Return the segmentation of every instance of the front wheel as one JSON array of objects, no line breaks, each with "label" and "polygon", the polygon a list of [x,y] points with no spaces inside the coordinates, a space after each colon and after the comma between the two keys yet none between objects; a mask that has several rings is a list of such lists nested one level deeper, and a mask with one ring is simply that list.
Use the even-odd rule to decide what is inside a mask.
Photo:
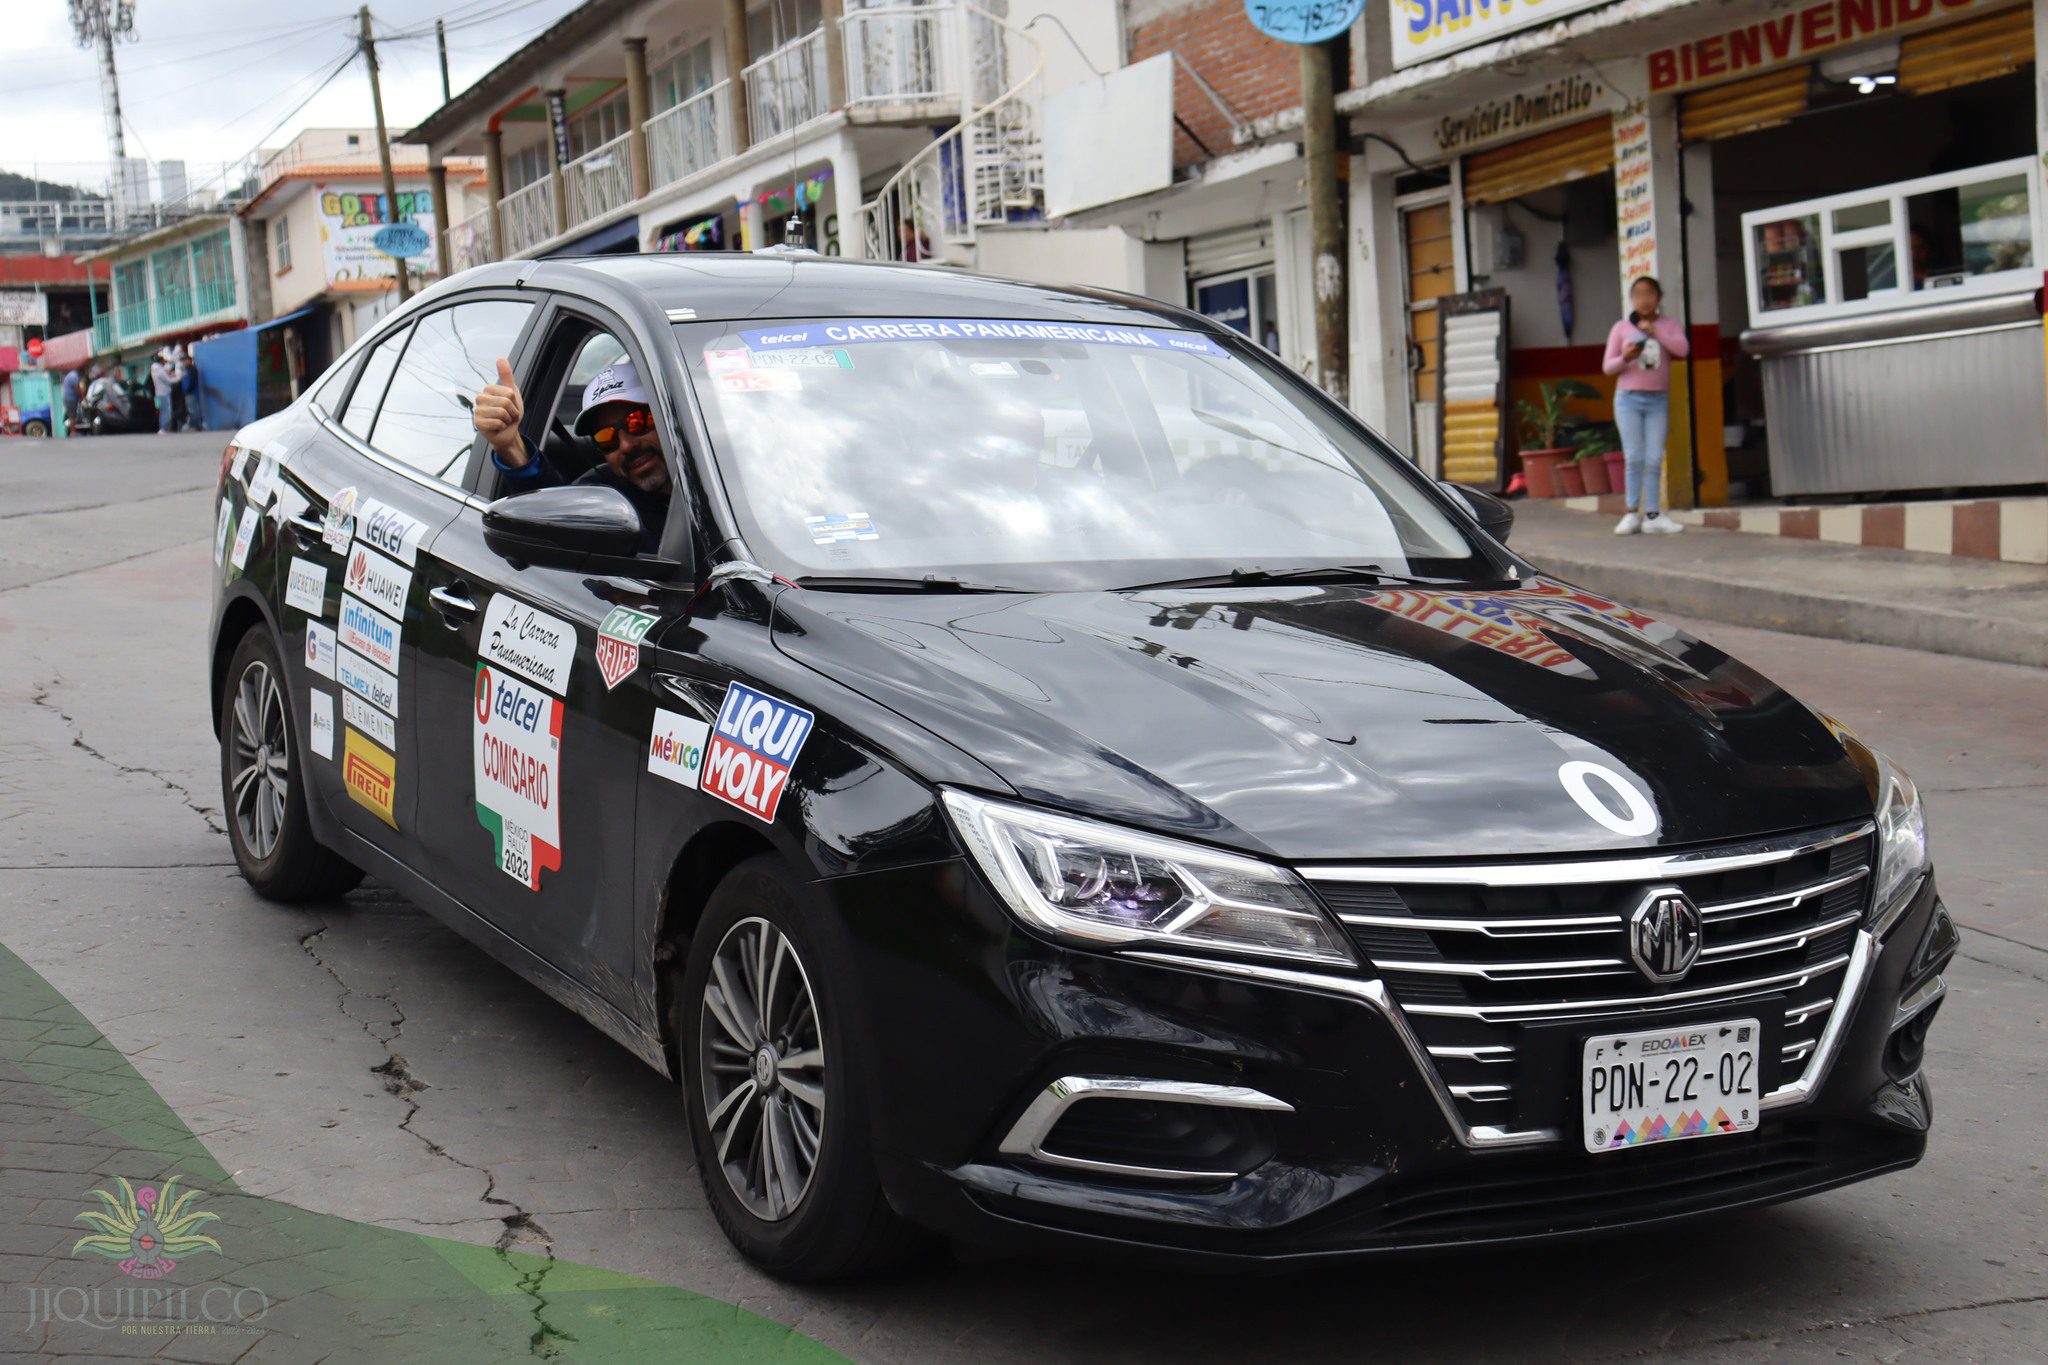
[{"label": "front wheel", "polygon": [[346,893],[362,879],[362,872],[315,840],[306,809],[304,756],[297,739],[283,668],[267,630],[259,626],[244,635],[233,656],[223,685],[220,734],[222,791],[229,836],[239,870],[247,881],[265,898],[287,902],[330,898]]},{"label": "front wheel", "polygon": [[860,1029],[808,923],[811,894],[771,856],[742,863],[719,885],[707,906],[674,1002],[684,1062],[684,1098],[702,1180],[715,1216],[733,1244],[761,1269],[790,1280],[816,1280],[870,1273],[908,1261],[927,1240],[890,1209],[875,1172],[871,1146],[871,1102],[862,1082]]}]

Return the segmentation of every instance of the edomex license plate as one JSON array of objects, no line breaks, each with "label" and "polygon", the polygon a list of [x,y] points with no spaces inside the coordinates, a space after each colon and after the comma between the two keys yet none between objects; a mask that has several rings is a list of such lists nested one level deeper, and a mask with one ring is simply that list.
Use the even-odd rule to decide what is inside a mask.
[{"label": "edomex license plate", "polygon": [[1587,1151],[1603,1152],[1689,1138],[1716,1136],[1753,1130],[1760,1114],[1758,1051],[1760,1032],[1756,1019],[1740,1019],[1640,1033],[1595,1035],[1584,1040],[1582,1056],[1583,1136]]}]

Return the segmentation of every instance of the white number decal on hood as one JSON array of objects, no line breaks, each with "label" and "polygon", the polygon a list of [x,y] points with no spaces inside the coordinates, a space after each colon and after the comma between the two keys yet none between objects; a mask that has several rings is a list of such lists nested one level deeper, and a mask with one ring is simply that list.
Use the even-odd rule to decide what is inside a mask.
[{"label": "white number decal on hood", "polygon": [[[1646,796],[1610,768],[1583,760],[1573,760],[1562,764],[1558,770],[1559,780],[1576,804],[1591,818],[1616,834],[1627,836],[1642,836],[1654,832],[1658,824],[1655,809]],[[1612,792],[1627,814],[1619,813],[1591,789],[1590,782],[1595,779]]]}]

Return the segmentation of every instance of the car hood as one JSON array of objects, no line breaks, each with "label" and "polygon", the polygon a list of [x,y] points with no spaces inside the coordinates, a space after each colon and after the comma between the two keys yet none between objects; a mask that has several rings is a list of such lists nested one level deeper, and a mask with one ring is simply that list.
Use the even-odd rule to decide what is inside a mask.
[{"label": "car hood", "polygon": [[[1760,674],[1672,626],[1553,580],[1537,578],[1504,590],[1274,586],[1206,590],[983,595],[896,595],[787,590],[777,598],[776,643],[786,654],[885,705],[975,757],[1033,802],[1289,860],[1503,856],[1712,843],[1869,816],[1871,803],[1864,779],[1826,723]],[[1570,764],[1596,764],[1638,794],[1635,811],[1596,774],[1573,794],[1561,772]]]}]

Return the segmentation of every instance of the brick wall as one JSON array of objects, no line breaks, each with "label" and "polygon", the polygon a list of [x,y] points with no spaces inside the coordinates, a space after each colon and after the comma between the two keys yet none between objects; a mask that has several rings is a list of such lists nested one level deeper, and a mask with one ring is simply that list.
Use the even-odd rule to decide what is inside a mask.
[{"label": "brick wall", "polygon": [[[1174,52],[1182,65],[1193,67],[1245,120],[1255,119],[1300,106],[1300,61],[1298,48],[1263,35],[1246,19],[1244,0],[1153,0],[1130,6],[1130,61],[1134,63],[1166,51]],[[1175,73],[1175,110],[1215,156],[1234,150],[1229,122],[1179,65]],[[1208,159],[1195,142],[1177,127],[1175,135],[1175,168]]]}]

